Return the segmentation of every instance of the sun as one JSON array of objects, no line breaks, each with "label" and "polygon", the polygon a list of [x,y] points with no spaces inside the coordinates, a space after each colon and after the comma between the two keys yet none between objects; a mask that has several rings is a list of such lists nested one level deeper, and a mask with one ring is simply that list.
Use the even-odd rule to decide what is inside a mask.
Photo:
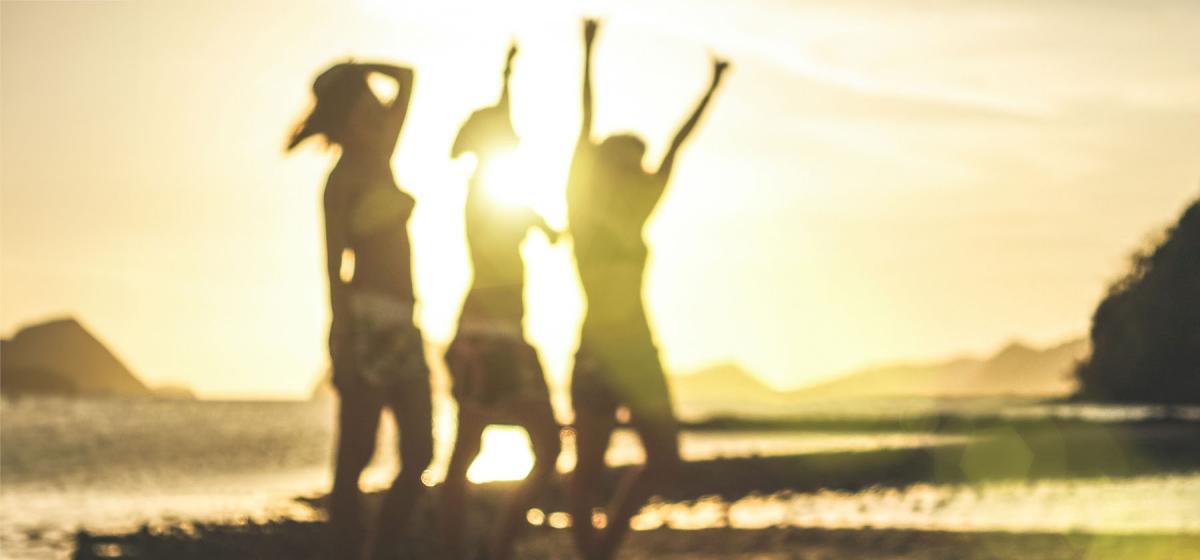
[{"label": "sun", "polygon": [[483,189],[489,199],[501,207],[528,207],[546,219],[552,226],[560,228],[565,226],[566,213],[565,198],[565,174],[558,167],[545,163],[554,159],[548,156],[549,151],[535,146],[528,146],[523,142],[517,149],[490,154],[487,161],[479,171]]},{"label": "sun", "polygon": [[483,186],[489,198],[500,205],[509,206],[535,206],[538,194],[534,186],[532,169],[529,163],[529,158],[519,150],[515,151],[506,151],[490,155],[482,171]]}]

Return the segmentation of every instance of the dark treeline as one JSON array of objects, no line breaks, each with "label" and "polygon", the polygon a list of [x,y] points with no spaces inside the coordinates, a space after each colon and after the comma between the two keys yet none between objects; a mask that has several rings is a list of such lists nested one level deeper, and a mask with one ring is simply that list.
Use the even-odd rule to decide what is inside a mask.
[{"label": "dark treeline", "polygon": [[1080,382],[1078,397],[1084,400],[1173,403],[1200,403],[1200,200],[1196,200],[1184,213],[1177,224],[1168,230],[1163,241],[1155,247],[1135,254],[1130,272],[1112,287],[1095,312],[1091,331],[1092,355],[1078,366],[1076,373]]}]

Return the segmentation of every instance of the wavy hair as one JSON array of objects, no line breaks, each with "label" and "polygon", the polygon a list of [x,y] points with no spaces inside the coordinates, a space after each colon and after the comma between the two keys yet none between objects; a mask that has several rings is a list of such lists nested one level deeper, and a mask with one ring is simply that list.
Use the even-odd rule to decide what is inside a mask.
[{"label": "wavy hair", "polygon": [[366,78],[366,73],[351,64],[341,63],[327,69],[315,79],[312,88],[314,102],[312,110],[294,129],[287,144],[286,150],[291,151],[309,137],[321,135],[331,144],[342,144],[348,121],[356,102],[364,95],[371,93]]}]

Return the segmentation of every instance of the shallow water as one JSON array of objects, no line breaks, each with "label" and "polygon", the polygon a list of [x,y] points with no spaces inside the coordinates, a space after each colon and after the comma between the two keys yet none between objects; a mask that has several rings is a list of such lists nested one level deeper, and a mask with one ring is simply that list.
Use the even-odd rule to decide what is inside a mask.
[{"label": "shallow water", "polygon": [[[184,520],[230,521],[313,514],[290,498],[322,492],[329,486],[334,408],[333,402],[231,402],[29,398],[0,403],[0,548],[5,558],[66,558],[74,530],[112,531]],[[859,492],[824,492],[747,498],[731,504],[709,499],[691,504],[659,504],[647,508],[637,520],[638,528],[758,527],[780,525],[815,527],[883,527],[961,530],[1200,532],[1200,473],[1173,476],[952,485],[919,484],[900,489],[882,488]],[[965,437],[919,433],[722,432],[684,432],[681,451],[688,460],[912,447],[962,442]],[[1026,401],[914,401],[822,403],[788,413],[816,418],[919,415],[935,410],[1028,417],[1061,417],[1105,421],[1151,418],[1180,413],[1156,407],[1105,407],[1037,404]],[[476,482],[522,478],[533,463],[528,441],[520,429],[494,426],[485,433],[483,452],[468,474]],[[367,488],[382,488],[395,473],[394,426],[384,421],[379,451],[363,479]],[[453,429],[452,408],[440,401],[435,426],[439,444],[425,482],[435,484],[444,471]],[[643,455],[634,435],[618,431],[607,457],[612,464],[637,463]],[[530,520],[563,525],[565,513],[534,511]],[[570,470],[574,461],[568,436],[559,469]]]},{"label": "shallow water", "polygon": [[[291,502],[292,497],[322,492],[329,486],[334,408],[333,402],[230,402],[30,398],[0,403],[0,545],[6,558],[66,557],[76,528],[98,531],[127,529],[174,520],[231,520],[308,514],[307,509]],[[959,437],[924,434],[722,433],[684,433],[681,453],[689,460],[731,457],[922,446],[960,441]],[[485,432],[484,449],[468,474],[475,482],[523,478],[533,462],[525,435],[517,428],[494,427]],[[398,462],[391,445],[396,431],[386,420],[380,435],[380,451],[363,479],[367,488],[382,488],[393,476]],[[441,405],[435,428],[439,436],[435,460],[425,478],[430,485],[440,479],[446,465],[453,426],[447,407]],[[617,432],[608,457],[612,464],[639,463],[643,454],[632,434]],[[570,469],[574,461],[568,438],[559,468]]]},{"label": "shallow water", "polygon": [[760,497],[749,497],[730,503],[714,498],[687,504],[652,504],[633,521],[635,529],[646,530],[664,526],[679,529],[726,527],[749,529],[778,526],[833,528],[886,528],[963,531],[1146,533],[1200,532],[1200,474],[1112,479],[1053,480],[1032,482],[1003,482],[968,485],[915,484],[904,488],[875,488],[860,492],[823,491],[814,493],[785,493]]}]

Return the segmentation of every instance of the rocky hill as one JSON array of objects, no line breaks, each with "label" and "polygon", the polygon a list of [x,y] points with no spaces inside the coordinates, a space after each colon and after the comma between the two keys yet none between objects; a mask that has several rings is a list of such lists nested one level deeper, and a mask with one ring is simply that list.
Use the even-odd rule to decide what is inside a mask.
[{"label": "rocky hill", "polygon": [[1090,337],[1094,352],[1076,369],[1080,384],[1079,399],[1125,402],[1200,403],[1200,199],[1196,199],[1154,247],[1135,254],[1128,274],[1113,286],[1094,312]]},{"label": "rocky hill", "polygon": [[154,393],[138,379],[123,362],[87,329],[73,318],[62,318],[28,326],[19,331],[10,339],[0,341],[0,392],[7,396],[31,394],[149,396]]}]

